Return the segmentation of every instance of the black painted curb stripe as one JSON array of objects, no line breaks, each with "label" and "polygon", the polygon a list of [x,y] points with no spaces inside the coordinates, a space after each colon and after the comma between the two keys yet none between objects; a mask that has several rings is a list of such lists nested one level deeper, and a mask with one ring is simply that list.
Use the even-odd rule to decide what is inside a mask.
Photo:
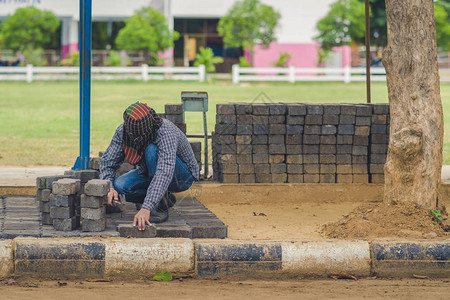
[{"label": "black painted curb stripe", "polygon": [[424,243],[404,242],[373,242],[371,245],[372,260],[376,261],[399,260],[418,261],[450,261],[450,242],[428,242]]},{"label": "black painted curb stripe", "polygon": [[243,244],[232,245],[216,244],[197,244],[195,248],[197,261],[229,261],[233,262],[244,261],[251,261],[255,262],[260,261],[282,261],[282,250],[280,244],[274,245]]}]

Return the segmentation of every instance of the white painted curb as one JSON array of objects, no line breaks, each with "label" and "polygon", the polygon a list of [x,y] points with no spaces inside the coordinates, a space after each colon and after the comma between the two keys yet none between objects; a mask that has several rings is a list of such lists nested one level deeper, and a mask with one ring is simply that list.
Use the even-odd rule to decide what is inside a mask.
[{"label": "white painted curb", "polygon": [[13,241],[11,240],[7,240],[3,241],[0,241],[0,278],[7,277],[11,275],[13,273],[14,269],[13,248]]},{"label": "white painted curb", "polygon": [[345,272],[357,276],[369,276],[370,272],[371,262],[369,246],[369,242],[359,241],[352,242],[350,241],[336,241],[310,242],[297,241],[293,242],[281,242],[282,252],[282,271],[298,275],[313,275],[324,276],[333,273]]},{"label": "white painted curb", "polygon": [[105,276],[116,276],[127,277],[130,275],[151,276],[160,271],[168,271],[174,273],[189,273],[194,271],[194,244],[192,240],[179,238],[175,239],[170,239],[166,238],[162,239],[155,238],[149,239],[123,239],[117,238],[103,241],[105,245]]}]

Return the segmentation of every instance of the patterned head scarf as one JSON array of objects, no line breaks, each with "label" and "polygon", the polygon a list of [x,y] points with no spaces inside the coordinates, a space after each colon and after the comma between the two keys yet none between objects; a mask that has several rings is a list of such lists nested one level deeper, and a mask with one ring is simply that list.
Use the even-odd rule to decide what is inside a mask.
[{"label": "patterned head scarf", "polygon": [[123,129],[123,145],[127,161],[132,165],[136,165],[142,158],[146,147],[155,139],[157,131],[160,127],[163,119],[159,117],[153,109],[149,107],[144,103],[136,102],[129,106],[124,112],[123,116],[124,122]]}]

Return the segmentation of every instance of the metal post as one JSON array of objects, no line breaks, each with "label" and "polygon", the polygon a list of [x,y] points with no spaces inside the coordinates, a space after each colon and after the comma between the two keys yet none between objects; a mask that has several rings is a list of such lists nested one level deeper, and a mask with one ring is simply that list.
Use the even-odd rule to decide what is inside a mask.
[{"label": "metal post", "polygon": [[90,105],[91,83],[91,40],[92,0],[80,0],[80,13],[79,36],[80,71],[80,75],[79,79],[80,83],[80,155],[77,159],[73,168],[73,169],[78,170],[89,169],[90,141]]},{"label": "metal post", "polygon": [[370,9],[369,0],[365,0],[365,37],[366,59],[366,81],[367,99],[367,103],[371,103],[371,93],[370,88],[371,90],[370,81]]}]

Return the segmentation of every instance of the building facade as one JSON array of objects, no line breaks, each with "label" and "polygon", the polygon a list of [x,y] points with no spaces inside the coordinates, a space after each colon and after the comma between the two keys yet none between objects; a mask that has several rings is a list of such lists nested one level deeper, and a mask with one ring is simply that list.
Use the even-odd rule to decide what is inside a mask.
[{"label": "building facade", "polygon": [[[180,34],[180,39],[175,42],[175,47],[164,54],[167,64],[188,65],[192,63],[200,46],[211,47],[216,55],[224,57],[225,62],[219,70],[226,71],[243,54],[241,49],[224,49],[222,38],[217,33],[216,29],[219,19],[224,16],[237,0],[224,1],[220,0],[92,0],[92,19],[94,23],[107,23],[109,35],[115,22],[122,22],[133,15],[135,11],[145,6],[151,6],[165,15],[170,29],[177,30]],[[315,26],[319,19],[326,15],[330,4],[336,0],[261,0],[261,2],[271,6],[282,15],[276,33],[277,40],[267,48],[256,46],[254,50],[253,62],[255,67],[272,67],[282,52],[291,55],[288,64],[298,67],[316,67],[318,63],[318,50],[320,45],[312,39],[317,33]],[[32,5],[42,10],[48,10],[53,12],[61,22],[61,54],[63,58],[72,51],[78,51],[79,0],[0,0],[0,20],[5,19],[18,8]],[[338,66],[350,65],[350,47],[342,47],[334,53],[333,65]]]}]

